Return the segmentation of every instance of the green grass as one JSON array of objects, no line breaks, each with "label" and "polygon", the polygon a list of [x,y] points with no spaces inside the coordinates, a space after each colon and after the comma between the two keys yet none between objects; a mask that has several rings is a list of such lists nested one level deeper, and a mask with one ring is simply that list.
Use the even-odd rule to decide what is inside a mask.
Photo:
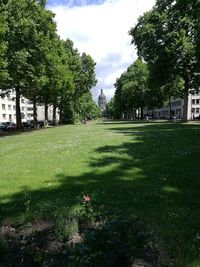
[{"label": "green grass", "polygon": [[99,203],[104,205],[105,209],[117,208],[130,217],[135,215],[151,226],[161,239],[165,250],[173,257],[178,267],[200,267],[200,132],[200,124],[148,123],[109,122],[107,123],[95,123],[84,125],[64,126],[55,128],[8,136],[0,138],[0,216],[3,221],[10,220],[18,221],[26,219],[31,219],[46,214],[52,215],[59,212],[74,211],[78,206],[77,198],[81,193],[90,194]]}]

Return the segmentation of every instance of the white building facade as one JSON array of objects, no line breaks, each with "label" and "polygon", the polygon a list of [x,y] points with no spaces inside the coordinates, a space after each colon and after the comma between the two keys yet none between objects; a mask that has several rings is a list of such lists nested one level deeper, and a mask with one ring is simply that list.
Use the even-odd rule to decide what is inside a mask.
[{"label": "white building facade", "polygon": [[[184,103],[183,99],[179,98],[175,99],[173,99],[165,106],[161,108],[156,108],[152,110],[147,110],[147,109],[144,111],[144,115],[148,117],[148,116],[152,117],[156,119],[168,119],[170,116],[170,104],[171,106],[171,116],[176,118],[177,119],[182,119],[183,115],[183,109]],[[188,104],[187,119],[190,120],[200,119],[200,94],[189,94],[188,100]]]},{"label": "white building facade", "polygon": [[[16,123],[16,112],[15,93],[13,90],[10,94],[4,97],[0,97],[0,122],[11,122]],[[33,120],[33,106],[32,102],[27,99],[23,97],[22,96],[20,100],[21,114],[22,122],[30,121]],[[37,105],[37,115],[38,121],[42,121],[45,117],[44,112],[44,105]],[[53,107],[49,105],[48,112],[48,120],[53,120]],[[60,111],[56,110],[56,120],[59,121],[59,112]]]}]

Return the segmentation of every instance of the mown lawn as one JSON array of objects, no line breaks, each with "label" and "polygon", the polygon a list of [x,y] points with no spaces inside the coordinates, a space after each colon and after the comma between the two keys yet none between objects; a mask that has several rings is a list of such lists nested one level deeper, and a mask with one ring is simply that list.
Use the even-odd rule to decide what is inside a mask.
[{"label": "mown lawn", "polygon": [[78,197],[83,194],[90,194],[92,198],[108,210],[114,208],[119,210],[130,217],[137,216],[152,227],[162,241],[163,247],[174,260],[177,267],[200,267],[200,124],[152,123],[106,122],[108,123],[93,123],[85,125],[63,126],[55,128],[30,132],[7,136],[0,138],[0,216],[2,223],[15,222],[20,222],[24,220],[31,220],[41,216],[52,216],[56,213],[74,211],[78,206]]}]

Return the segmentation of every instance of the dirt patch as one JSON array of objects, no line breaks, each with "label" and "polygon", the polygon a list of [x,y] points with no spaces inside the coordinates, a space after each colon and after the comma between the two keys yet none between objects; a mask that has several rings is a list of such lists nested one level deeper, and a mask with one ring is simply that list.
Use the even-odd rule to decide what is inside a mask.
[{"label": "dirt patch", "polygon": [[37,222],[25,224],[18,226],[13,227],[11,226],[1,226],[0,230],[0,234],[7,240],[8,245],[8,249],[2,264],[0,266],[4,267],[15,267],[13,266],[28,267],[41,266],[41,263],[46,264],[46,266],[54,266],[55,263],[57,267],[58,266],[66,266],[67,258],[66,252],[64,247],[62,243],[57,240],[54,234],[53,229],[53,223],[45,221],[37,221]]},{"label": "dirt patch", "polygon": [[[6,240],[8,245],[5,257],[1,260],[0,267],[14,267],[18,266],[23,267],[37,267],[42,266],[55,267],[64,267],[71,266],[69,263],[73,257],[78,264],[72,266],[85,266],[81,264],[83,258],[90,263],[86,266],[100,266],[110,267],[115,266],[122,267],[154,267],[158,266],[158,252],[148,249],[141,249],[137,250],[134,246],[133,249],[138,252],[136,254],[127,261],[126,249],[129,250],[126,240],[130,239],[130,238],[134,232],[126,233],[117,232],[122,229],[123,222],[119,221],[111,221],[105,225],[98,222],[93,224],[85,223],[79,225],[79,233],[77,233],[69,240],[60,240],[55,234],[55,226],[53,222],[41,220],[30,223],[14,226],[4,225],[0,226],[0,235]],[[135,239],[136,244],[143,239]],[[129,235],[128,239],[123,239],[125,235]],[[139,235],[144,234],[140,229]],[[92,265],[94,261],[96,265]]]}]

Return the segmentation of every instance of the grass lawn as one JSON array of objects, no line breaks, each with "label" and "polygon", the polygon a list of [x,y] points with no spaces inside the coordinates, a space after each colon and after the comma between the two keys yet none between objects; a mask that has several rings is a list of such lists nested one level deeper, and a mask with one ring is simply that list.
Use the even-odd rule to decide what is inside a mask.
[{"label": "grass lawn", "polygon": [[83,193],[88,194],[99,203],[103,204],[106,209],[117,208],[130,217],[137,216],[152,227],[162,241],[166,251],[175,258],[176,266],[181,267],[200,267],[200,124],[152,123],[106,122],[108,123],[93,123],[85,125],[62,126],[55,128],[30,132],[7,136],[0,138],[0,218],[3,223],[10,221],[19,222],[23,220],[30,220],[46,214],[50,216],[59,212],[71,212],[78,207],[77,197]]}]

